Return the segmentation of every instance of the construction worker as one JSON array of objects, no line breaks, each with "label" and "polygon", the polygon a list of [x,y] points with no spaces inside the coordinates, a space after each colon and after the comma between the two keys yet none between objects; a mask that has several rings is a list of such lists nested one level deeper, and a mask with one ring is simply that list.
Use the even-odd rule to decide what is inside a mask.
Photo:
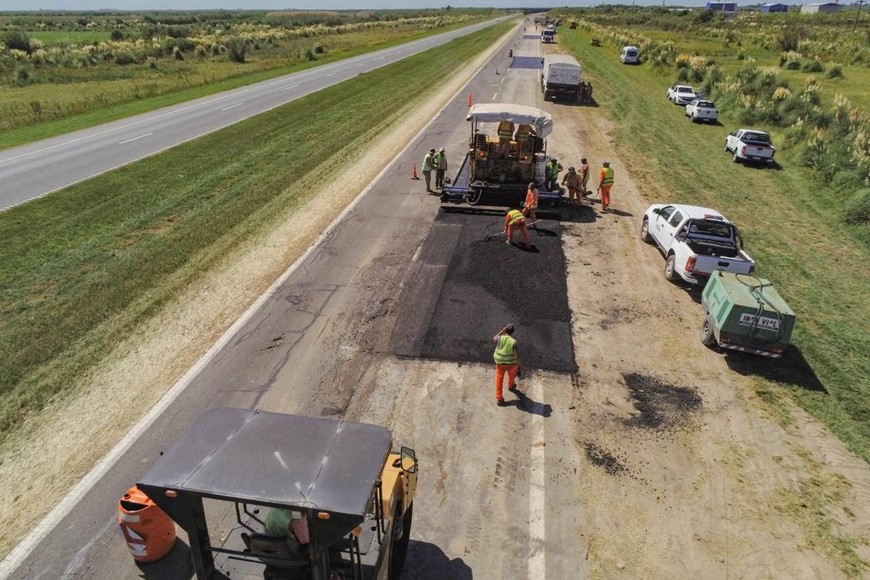
[{"label": "construction worker", "polygon": [[433,193],[431,186],[431,174],[434,167],[434,160],[436,152],[435,148],[430,148],[421,165],[421,169],[426,183],[426,191],[429,193]]},{"label": "construction worker", "polygon": [[598,186],[598,190],[601,194],[602,204],[602,211],[607,212],[610,204],[610,194],[611,188],[614,182],[614,172],[610,165],[610,161],[604,161],[603,166],[600,172],[600,181]]},{"label": "construction worker", "polygon": [[536,222],[536,210],[538,206],[539,197],[539,193],[535,183],[530,181],[522,212],[524,216],[528,216],[532,222]]},{"label": "construction worker", "polygon": [[438,189],[442,188],[444,184],[444,178],[447,167],[447,162],[445,148],[441,147],[435,155],[433,160],[433,164],[435,169],[435,187]]},{"label": "construction worker", "polygon": [[558,178],[559,174],[563,168],[556,158],[551,158],[545,168],[546,181],[545,182],[545,189],[548,191],[556,191],[558,188]]},{"label": "construction worker", "polygon": [[512,390],[516,388],[516,377],[519,370],[520,359],[517,347],[517,341],[513,338],[514,328],[514,324],[507,324],[492,338],[496,343],[496,347],[494,351],[494,361],[496,365],[496,401],[499,406],[505,406],[505,401],[503,395],[503,382],[505,373],[507,373],[508,379],[508,389]]},{"label": "construction worker", "polygon": [[567,186],[569,203],[576,205],[581,204],[580,194],[582,186],[582,180],[580,176],[576,171],[574,167],[569,167],[568,172],[561,183]]},{"label": "construction worker", "polygon": [[516,229],[520,230],[524,243],[527,247],[531,245],[528,232],[526,225],[526,219],[521,210],[512,208],[506,213],[505,222],[505,227],[504,232],[506,236],[506,243],[510,246],[513,242],[513,233]]},{"label": "construction worker", "polygon": [[581,191],[582,196],[585,197],[589,196],[590,194],[587,187],[590,175],[590,168],[586,158],[584,156],[581,161],[580,169],[578,173],[581,179],[582,184]]}]

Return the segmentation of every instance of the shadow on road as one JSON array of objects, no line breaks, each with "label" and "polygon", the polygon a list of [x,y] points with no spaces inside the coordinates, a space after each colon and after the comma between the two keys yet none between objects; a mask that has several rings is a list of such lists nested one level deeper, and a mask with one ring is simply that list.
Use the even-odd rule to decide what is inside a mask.
[{"label": "shadow on road", "polygon": [[[150,563],[135,563],[142,573],[142,578],[149,580],[190,580],[194,575],[190,548],[183,540],[177,538],[175,544],[170,552],[158,561]],[[216,580],[220,579],[223,575],[217,575]]]},{"label": "shadow on road", "polygon": [[534,401],[517,388],[508,389],[519,398],[516,400],[506,402],[506,406],[514,406],[521,410],[530,414],[540,415],[544,417],[550,417],[552,413],[552,405]]},{"label": "shadow on road", "polygon": [[472,569],[460,558],[451,559],[437,546],[428,542],[416,541],[412,539],[409,543],[409,548],[406,562],[401,578],[411,580],[473,580]]},{"label": "shadow on road", "polygon": [[781,359],[777,360],[747,353],[732,351],[726,351],[726,362],[730,369],[742,375],[753,375],[761,377],[769,381],[775,382],[809,391],[827,394],[827,390],[804,357],[800,349],[793,345],[786,349]]}]

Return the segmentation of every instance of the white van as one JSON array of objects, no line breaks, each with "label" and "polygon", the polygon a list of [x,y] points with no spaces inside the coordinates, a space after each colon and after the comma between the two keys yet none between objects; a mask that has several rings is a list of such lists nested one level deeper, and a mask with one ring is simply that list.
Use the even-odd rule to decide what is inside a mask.
[{"label": "white van", "polygon": [[635,46],[624,46],[621,51],[619,59],[621,63],[626,64],[637,64],[639,61],[639,49]]},{"label": "white van", "polygon": [[546,29],[542,31],[541,38],[541,43],[553,43],[555,36],[555,31],[551,29]]}]

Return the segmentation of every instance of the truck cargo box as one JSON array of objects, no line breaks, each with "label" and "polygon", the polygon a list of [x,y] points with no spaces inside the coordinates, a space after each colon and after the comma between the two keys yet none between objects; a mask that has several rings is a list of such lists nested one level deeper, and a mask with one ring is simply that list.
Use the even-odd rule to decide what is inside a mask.
[{"label": "truck cargo box", "polygon": [[790,342],[795,320],[794,313],[768,280],[750,275],[729,273],[716,270],[709,279],[702,293],[702,305],[706,313],[701,336],[703,343],[709,346],[717,344],[722,347],[777,358],[781,357]]}]

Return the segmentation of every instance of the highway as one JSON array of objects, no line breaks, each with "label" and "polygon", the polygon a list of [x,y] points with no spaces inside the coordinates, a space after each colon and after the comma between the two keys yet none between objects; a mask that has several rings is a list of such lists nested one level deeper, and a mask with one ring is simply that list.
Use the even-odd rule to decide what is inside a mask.
[{"label": "highway", "polygon": [[361,74],[399,61],[500,22],[501,18],[299,72],[91,128],[22,146],[0,151],[0,212],[10,208],[205,135]]},{"label": "highway", "polygon": [[[581,456],[566,434],[574,428],[571,412],[573,353],[559,226],[555,221],[538,238],[539,253],[521,252],[482,239],[500,226],[502,217],[440,213],[438,197],[425,195],[420,181],[408,186],[409,169],[437,138],[457,165],[467,149],[466,92],[487,96],[487,100],[540,105],[535,66],[509,69],[504,47],[332,225],[322,237],[168,394],[102,464],[49,515],[4,562],[0,576],[12,578],[185,579],[193,577],[187,547],[182,535],[170,555],[154,564],[135,564],[117,531],[117,500],[203,410],[216,407],[235,407],[345,418],[384,425],[393,431],[395,443],[415,447],[421,462],[421,477],[405,577],[423,579],[575,577],[583,566],[574,553],[579,540],[578,521],[576,489],[550,484],[575,472]],[[492,392],[491,335],[510,319],[522,325],[528,372],[534,373],[505,409],[495,405]],[[502,284],[491,265],[509,258],[518,271],[549,273]],[[535,34],[511,40],[537,63],[540,49]],[[234,519],[224,513],[212,537],[223,537],[232,530]],[[531,289],[545,307],[530,313],[524,295]],[[222,95],[205,100],[220,111],[233,101]],[[494,76],[493,65],[505,72]]]}]

